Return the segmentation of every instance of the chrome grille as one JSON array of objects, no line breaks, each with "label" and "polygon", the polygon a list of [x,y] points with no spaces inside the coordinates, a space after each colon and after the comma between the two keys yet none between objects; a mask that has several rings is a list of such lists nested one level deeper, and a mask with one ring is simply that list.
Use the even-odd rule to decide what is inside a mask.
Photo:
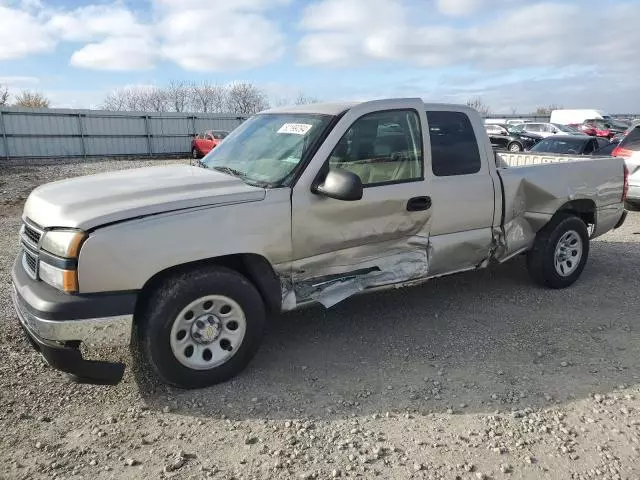
[{"label": "chrome grille", "polygon": [[24,264],[26,271],[34,277],[36,276],[37,262],[37,257],[32,254],[28,251],[24,249]]},{"label": "chrome grille", "polygon": [[32,227],[26,224],[25,223],[23,233],[28,239],[33,244],[37,246],[39,244],[42,234],[41,232],[36,230]]},{"label": "chrome grille", "polygon": [[40,228],[30,223],[25,222],[22,226],[20,236],[23,249],[23,253],[22,264],[25,270],[32,278],[37,279],[38,273],[38,257],[39,245],[43,232]]}]

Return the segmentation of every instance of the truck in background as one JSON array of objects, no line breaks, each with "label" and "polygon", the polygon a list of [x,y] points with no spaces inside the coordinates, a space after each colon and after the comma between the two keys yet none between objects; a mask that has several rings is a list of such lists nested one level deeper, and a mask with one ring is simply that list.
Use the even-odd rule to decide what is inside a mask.
[{"label": "truck in background", "polygon": [[601,110],[589,109],[558,109],[551,112],[550,123],[568,125],[576,125],[583,124],[586,120],[601,119],[612,120],[611,116]]}]

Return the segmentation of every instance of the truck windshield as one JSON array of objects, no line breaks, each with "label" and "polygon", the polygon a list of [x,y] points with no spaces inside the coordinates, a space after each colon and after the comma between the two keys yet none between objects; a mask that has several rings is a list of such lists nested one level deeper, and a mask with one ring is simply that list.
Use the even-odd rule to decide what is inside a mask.
[{"label": "truck windshield", "polygon": [[332,117],[327,115],[297,114],[259,114],[249,119],[229,134],[227,138],[201,160],[202,166],[242,178],[246,182],[268,187],[278,185],[291,174],[303,158],[311,145],[315,142],[325,129]]}]

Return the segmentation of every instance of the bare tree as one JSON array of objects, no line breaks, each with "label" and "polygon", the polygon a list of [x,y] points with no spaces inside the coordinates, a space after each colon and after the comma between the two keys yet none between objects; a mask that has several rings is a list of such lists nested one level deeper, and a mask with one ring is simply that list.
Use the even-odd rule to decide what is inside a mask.
[{"label": "bare tree", "polygon": [[10,94],[7,86],[0,84],[0,106],[4,106],[8,104],[10,96]]},{"label": "bare tree", "polygon": [[235,114],[248,116],[256,113],[269,107],[269,103],[264,92],[251,83],[242,82],[235,83],[228,87],[226,103],[227,111]]},{"label": "bare tree", "polygon": [[301,105],[317,103],[321,101],[316,97],[307,95],[300,91],[295,99],[291,99],[291,97],[281,97],[275,101],[275,105],[279,107],[281,106],[294,105]]},{"label": "bare tree", "polygon": [[201,84],[192,84],[190,87],[190,98],[189,105],[191,110],[195,112],[202,112],[207,113],[212,112],[219,113],[224,112],[225,108],[227,92],[226,88],[222,85],[212,84],[206,82]]},{"label": "bare tree", "polygon": [[320,101],[317,97],[307,95],[302,92],[299,92],[297,98],[296,96],[295,104],[297,105],[301,105],[317,103]]},{"label": "bare tree", "polygon": [[25,90],[19,94],[16,98],[14,105],[19,107],[38,108],[48,108],[50,104],[50,100],[43,95],[42,93]]},{"label": "bare tree", "polygon": [[163,89],[155,87],[150,87],[143,89],[139,92],[140,96],[141,108],[143,111],[156,112],[164,112],[168,110],[168,100],[169,100],[167,92]]},{"label": "bare tree", "polygon": [[549,104],[551,105],[538,107],[537,108],[535,112],[536,115],[545,116],[550,115],[552,111],[557,109],[561,109],[564,107],[563,106],[555,104]]},{"label": "bare tree", "polygon": [[485,116],[490,113],[490,107],[484,103],[480,97],[469,99],[466,103],[466,105],[476,110],[480,115]]},{"label": "bare tree", "polygon": [[117,89],[108,94],[103,103],[102,108],[106,110],[119,111],[135,111],[158,112],[163,112],[168,110],[168,96],[164,89],[153,86],[133,86]]},{"label": "bare tree", "polygon": [[[227,86],[205,83],[197,85],[183,82],[173,81],[165,88],[150,86],[134,86],[117,89],[107,95],[103,101],[102,108],[106,110],[119,111],[138,111],[157,112],[170,111],[183,112],[189,110],[196,112],[217,113],[227,112],[247,116],[268,108],[269,104],[263,91],[251,83],[237,83]],[[310,102],[312,97],[299,96],[298,101]]]},{"label": "bare tree", "polygon": [[189,88],[186,82],[182,81],[171,81],[166,89],[167,100],[171,110],[177,112],[181,112],[185,111],[188,105],[189,95]]}]

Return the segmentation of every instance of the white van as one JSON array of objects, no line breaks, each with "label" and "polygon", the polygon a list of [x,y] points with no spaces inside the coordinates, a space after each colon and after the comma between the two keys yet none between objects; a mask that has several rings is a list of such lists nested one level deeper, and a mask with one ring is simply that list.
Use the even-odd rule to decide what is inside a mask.
[{"label": "white van", "polygon": [[559,110],[552,110],[550,118],[550,123],[567,125],[578,124],[582,124],[585,120],[594,119],[611,119],[611,116],[599,110],[591,109],[561,109]]}]

